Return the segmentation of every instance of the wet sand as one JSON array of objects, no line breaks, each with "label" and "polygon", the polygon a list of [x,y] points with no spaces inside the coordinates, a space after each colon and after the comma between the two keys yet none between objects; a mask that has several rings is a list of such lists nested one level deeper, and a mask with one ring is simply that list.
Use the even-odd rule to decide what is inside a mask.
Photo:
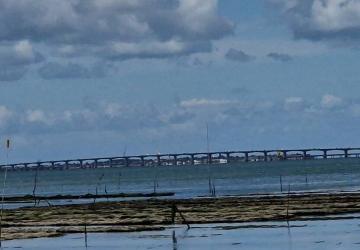
[{"label": "wet sand", "polygon": [[44,237],[55,237],[70,233],[84,233],[86,227],[87,233],[98,232],[124,232],[158,230],[165,229],[166,226],[173,224],[172,217],[175,205],[177,209],[174,218],[176,224],[187,224],[220,223],[235,223],[264,221],[311,220],[315,219],[344,218],[343,215],[360,212],[360,192],[351,193],[308,193],[284,195],[273,195],[213,198],[179,199],[155,199],[114,202],[104,202],[92,204],[70,205],[42,207],[31,207],[8,210],[4,211],[2,226],[2,238],[5,240]]}]

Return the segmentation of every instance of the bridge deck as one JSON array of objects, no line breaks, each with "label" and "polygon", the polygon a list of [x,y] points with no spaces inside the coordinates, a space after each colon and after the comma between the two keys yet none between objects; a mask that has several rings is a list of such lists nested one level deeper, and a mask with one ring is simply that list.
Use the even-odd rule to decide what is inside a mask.
[{"label": "bridge deck", "polygon": [[360,148],[311,148],[309,149],[297,149],[263,150],[237,151],[196,152],[190,153],[159,154],[145,155],[122,156],[75,159],[47,161],[16,163],[0,165],[1,170],[7,168],[12,170],[35,169],[58,169],[81,168],[115,167],[120,166],[149,166],[172,165],[186,165],[209,164],[220,164],[233,162],[264,161],[287,160],[305,160],[312,159],[341,158],[360,157]]}]

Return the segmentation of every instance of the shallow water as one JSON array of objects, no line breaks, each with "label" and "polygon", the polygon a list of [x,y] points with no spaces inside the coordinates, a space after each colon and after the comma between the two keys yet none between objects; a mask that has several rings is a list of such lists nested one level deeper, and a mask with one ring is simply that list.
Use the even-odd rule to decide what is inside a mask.
[{"label": "shallow water", "polygon": [[[312,221],[304,221],[290,222],[290,227],[288,228],[286,222],[249,223],[237,224],[224,224],[196,225],[189,230],[180,226],[167,229],[163,231],[128,233],[88,234],[88,249],[100,250],[103,249],[160,249],[172,250],[189,249],[252,249],[256,250],[287,249],[292,250],[315,249],[336,249],[351,250],[360,248],[360,219],[340,219],[342,220]],[[85,246],[84,236],[80,234],[75,234],[57,238],[47,238],[27,240],[17,240],[4,242],[5,249],[39,249],[37,250],[48,249],[56,250],[63,249],[86,249]]]},{"label": "shallow water", "polygon": [[[360,159],[354,158],[352,159],[339,159],[292,161],[262,162],[236,163],[217,165],[143,167],[126,167],[93,169],[53,170],[43,170],[38,172],[36,194],[76,194],[97,193],[136,192],[153,192],[154,188],[159,192],[176,192],[176,197],[186,198],[207,195],[209,194],[209,176],[215,185],[217,195],[231,195],[257,193],[267,193],[280,192],[280,176],[282,176],[283,191],[287,191],[289,184],[292,191],[329,190],[355,190],[360,189]],[[5,191],[7,195],[17,195],[32,194],[33,190],[36,171],[8,172],[7,186]]]}]

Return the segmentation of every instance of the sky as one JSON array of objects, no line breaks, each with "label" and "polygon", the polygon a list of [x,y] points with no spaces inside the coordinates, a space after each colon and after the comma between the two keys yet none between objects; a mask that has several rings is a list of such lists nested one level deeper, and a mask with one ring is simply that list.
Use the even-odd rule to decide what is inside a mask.
[{"label": "sky", "polygon": [[[177,153],[207,150],[206,129],[208,124],[210,151],[234,150],[360,146],[360,51],[360,0],[16,0],[0,0],[0,138],[1,142],[0,163],[15,162],[162,153]],[[5,142],[8,137],[12,143],[10,151],[6,152]]]}]

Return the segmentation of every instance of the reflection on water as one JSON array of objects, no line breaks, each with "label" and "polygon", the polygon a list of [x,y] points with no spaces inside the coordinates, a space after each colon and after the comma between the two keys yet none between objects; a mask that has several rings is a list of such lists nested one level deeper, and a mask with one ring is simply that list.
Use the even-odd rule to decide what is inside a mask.
[{"label": "reflection on water", "polygon": [[[284,188],[284,193],[287,186],[291,184],[291,191],[303,191],[327,189],[345,190],[360,189],[360,159],[329,159],[323,160],[288,161],[243,163],[205,166],[186,166],[140,167],[97,169],[79,169],[62,171],[56,170],[46,170],[38,172],[36,194],[78,194],[93,193],[140,192],[150,193],[155,189],[159,192],[175,192],[177,197],[189,197],[209,195],[209,178],[216,188],[216,195],[228,195],[258,193],[280,192],[282,184]],[[34,184],[35,170],[26,172],[9,172],[6,193],[10,195],[19,194],[32,194]]]},{"label": "reflection on water", "polygon": [[[245,249],[266,250],[291,249],[295,250],[312,249],[316,250],[319,249],[359,249],[360,245],[359,233],[360,235],[359,219],[343,219],[339,220],[302,221],[292,222],[288,226],[286,222],[249,223],[245,224],[226,224],[204,225],[196,225],[188,231],[185,227],[180,227],[170,228],[164,231],[128,233],[88,234],[88,249],[100,250],[105,249],[157,249],[161,250],[202,249]],[[6,249],[37,249],[41,250],[50,249],[54,250],[65,249],[86,249],[84,243],[84,236],[78,234],[56,238],[8,241],[4,243]]]},{"label": "reflection on water", "polygon": [[174,229],[172,232],[172,236],[173,250],[177,250],[177,243],[176,232]]}]

